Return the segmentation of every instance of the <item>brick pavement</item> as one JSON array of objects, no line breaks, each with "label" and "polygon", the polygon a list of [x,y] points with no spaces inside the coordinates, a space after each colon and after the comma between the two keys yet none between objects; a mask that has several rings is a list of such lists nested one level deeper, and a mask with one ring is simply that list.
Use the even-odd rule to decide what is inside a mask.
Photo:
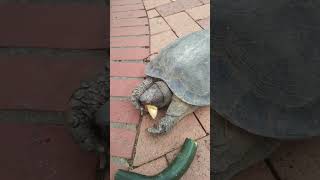
[{"label": "brick pavement", "polygon": [[137,129],[139,124],[140,118],[139,112],[137,112],[128,100],[128,96],[130,96],[132,89],[138,85],[143,80],[144,74],[144,66],[142,59],[148,56],[150,52],[149,24],[146,12],[142,0],[111,0],[111,35],[110,44],[111,48],[110,53],[110,68],[110,83],[111,87],[110,92],[111,99],[110,114],[111,121],[110,138],[110,148],[111,160],[110,175],[112,180],[117,169],[128,169],[130,166],[130,161],[133,157],[133,152],[137,134]]},{"label": "brick pavement", "polygon": [[[128,97],[135,86],[143,80],[145,63],[141,60],[150,54],[157,52],[168,44],[177,39],[192,32],[200,30],[209,27],[209,1],[187,0],[179,0],[175,1],[165,0],[111,0],[111,60],[110,64],[111,68],[111,87],[110,91],[111,101],[111,140],[111,180],[116,170],[120,168],[151,175],[162,171],[174,157],[187,136],[199,140],[199,150],[193,166],[182,179],[194,179],[199,173],[203,179],[209,179],[209,134],[210,120],[208,108],[203,108],[187,117],[170,133],[162,137],[152,137],[144,130],[155,122],[147,116],[141,117],[128,100]],[[196,168],[200,166],[206,168]]]},{"label": "brick pavement", "polygon": [[[209,108],[203,108],[188,116],[170,133],[163,137],[150,137],[144,130],[154,123],[148,116],[140,117],[138,112],[134,109],[128,100],[131,91],[144,77],[144,66],[142,59],[153,53],[157,52],[167,45],[175,40],[192,32],[203,29],[210,28],[210,0],[111,0],[111,7],[111,93],[111,180],[117,168],[125,169],[149,175],[155,174],[163,170],[176,155],[185,137],[192,137],[200,143],[196,158],[187,173],[181,179],[209,179],[209,168],[210,148],[209,144],[210,124]],[[293,150],[298,144],[290,143],[274,153],[269,160],[270,163],[261,162],[236,175],[232,180],[250,180],[258,179],[265,180],[288,179],[296,180],[307,179],[313,180],[319,177],[317,169],[319,165],[319,146],[314,146],[320,139],[313,139],[301,144],[297,150]]]}]

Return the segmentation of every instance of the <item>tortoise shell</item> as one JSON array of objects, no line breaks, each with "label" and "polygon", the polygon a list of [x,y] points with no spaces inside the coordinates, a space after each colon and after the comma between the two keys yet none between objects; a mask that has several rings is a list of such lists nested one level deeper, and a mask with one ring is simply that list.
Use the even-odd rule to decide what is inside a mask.
[{"label": "tortoise shell", "polygon": [[186,103],[198,106],[205,106],[210,104],[210,30],[203,30],[201,31],[195,32],[181,38],[170,44],[160,51],[159,55],[148,64],[145,71],[145,74],[151,77],[162,79],[168,86],[174,94]]},{"label": "tortoise shell", "polygon": [[213,35],[213,76],[211,77],[214,89],[211,95],[213,105],[216,111],[232,123],[252,133],[264,136],[283,139],[297,139],[320,135],[320,17],[320,2],[288,0],[274,1],[263,0],[257,1],[242,0],[244,1],[223,0],[215,2],[214,8],[215,10]]}]

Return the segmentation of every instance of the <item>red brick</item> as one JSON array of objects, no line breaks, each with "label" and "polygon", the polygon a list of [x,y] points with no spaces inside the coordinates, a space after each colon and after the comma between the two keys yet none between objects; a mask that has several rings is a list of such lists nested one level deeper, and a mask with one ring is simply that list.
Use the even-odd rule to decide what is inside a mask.
[{"label": "red brick", "polygon": [[110,56],[111,60],[140,60],[148,56],[149,54],[149,49],[145,48],[113,48],[112,47]]},{"label": "red brick", "polygon": [[110,95],[113,96],[131,96],[131,93],[134,88],[140,84],[142,80],[132,79],[110,79]]},{"label": "red brick", "polygon": [[140,47],[138,46],[142,47],[149,46],[149,36],[145,35],[141,36],[137,36],[119,37],[112,37],[110,41],[111,48],[112,47]]},{"label": "red brick", "polygon": [[133,18],[146,17],[147,15],[145,10],[136,10],[132,11],[120,12],[115,12],[111,14],[111,19],[120,19]]},{"label": "red brick", "polygon": [[95,179],[97,158],[94,153],[89,153],[81,150],[77,144],[75,144],[66,129],[62,126],[26,124],[5,123],[1,123],[0,130],[0,136],[1,148],[0,161],[2,165],[0,169],[0,179],[7,180],[16,180],[20,179],[27,180],[50,180],[68,180],[72,179],[79,180],[84,180]]},{"label": "red brick", "polygon": [[134,124],[138,124],[140,116],[139,111],[132,105],[130,101],[124,100],[125,101],[117,100],[111,100],[110,103],[110,114],[111,122],[125,123]]},{"label": "red brick", "polygon": [[143,4],[141,3],[139,4],[133,4],[127,5],[115,6],[111,6],[111,12],[120,12],[129,11],[136,10],[140,10],[144,9]]},{"label": "red brick", "polygon": [[105,17],[105,8],[101,6],[97,6],[79,3],[71,5],[66,4],[58,6],[32,3],[22,4],[15,3],[5,4],[2,3],[0,7],[0,46],[5,47],[25,47],[58,48],[89,49],[106,48],[105,33],[104,21]]},{"label": "red brick", "polygon": [[145,66],[145,64],[141,63],[110,63],[110,75],[112,76],[116,76],[133,77],[143,77],[145,76],[144,72]]},{"label": "red brick", "polygon": [[110,128],[110,155],[119,157],[128,158],[130,159],[131,158],[134,145],[135,138],[136,132],[131,130],[126,129],[114,128]]},{"label": "red brick", "polygon": [[67,107],[68,100],[76,88],[79,88],[81,80],[88,80],[94,77],[97,72],[103,72],[104,58],[105,57],[92,54],[86,55],[80,54],[62,55],[56,54],[36,53],[11,55],[6,53],[0,53],[0,83],[2,81],[0,97],[0,109],[14,109],[52,111],[64,111]]},{"label": "red brick", "polygon": [[183,0],[176,0],[176,1],[171,3],[165,4],[156,8],[160,15],[165,16],[171,15],[191,8],[196,6],[200,6],[203,4],[200,1],[196,0],[187,0],[189,1]]},{"label": "red brick", "polygon": [[111,6],[118,5],[127,5],[134,4],[138,4],[142,3],[142,0],[111,0],[110,2]]},{"label": "red brick", "polygon": [[148,25],[148,19],[146,18],[132,18],[128,19],[115,19],[111,20],[111,26],[114,27],[131,26],[139,26]]},{"label": "red brick", "polygon": [[122,36],[139,35],[147,35],[149,34],[149,30],[148,26],[137,26],[133,27],[112,27],[111,30],[111,36]]}]

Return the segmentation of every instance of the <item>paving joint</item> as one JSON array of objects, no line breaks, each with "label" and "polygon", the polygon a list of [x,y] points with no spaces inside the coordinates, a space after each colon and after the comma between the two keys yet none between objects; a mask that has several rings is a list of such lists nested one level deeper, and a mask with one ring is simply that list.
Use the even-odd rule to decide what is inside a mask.
[{"label": "paving joint", "polygon": [[[202,19],[196,20],[188,13],[188,12],[184,10],[183,12],[184,12],[197,24],[201,29],[205,29],[205,28],[201,26],[198,22],[198,21]],[[203,6],[202,4],[201,6]],[[200,7],[199,5],[198,7]]]},{"label": "paving joint", "polygon": [[269,159],[265,159],[264,161],[266,165],[275,179],[276,180],[281,180],[281,179],[272,163],[271,164],[271,160]]},{"label": "paving joint", "polygon": [[208,135],[209,133],[206,131],[199,118],[194,111],[193,114],[202,128],[204,132]]},{"label": "paving joint", "polygon": [[37,124],[56,125],[65,125],[65,112],[63,111],[41,111],[21,110],[6,110],[2,109],[1,111],[0,109],[0,123],[8,123],[6,122],[15,123],[26,123]]},{"label": "paving joint", "polygon": [[110,99],[113,100],[127,101],[130,100],[130,97],[126,96],[111,96]]},{"label": "paving joint", "polygon": [[117,128],[126,129],[130,130],[137,131],[137,125],[128,123],[114,122],[110,122],[110,127],[113,128]]},{"label": "paving joint", "polygon": [[[160,17],[165,21],[170,28],[170,30],[174,33],[177,38],[179,38],[178,34],[176,32],[170,25],[165,18],[166,17],[163,17],[159,12]],[[175,14],[176,14],[176,13],[175,12]],[[173,15],[174,15],[174,14],[173,13]]]},{"label": "paving joint", "polygon": [[[133,169],[135,169],[142,166],[157,160],[163,158],[163,156],[166,160],[166,157],[165,157],[167,153],[154,159],[148,161],[140,164],[137,166],[132,166]],[[169,164],[168,161],[167,163]]]},{"label": "paving joint", "polygon": [[115,156],[111,156],[110,160],[114,163],[118,165],[127,165],[129,168],[129,165],[127,159],[120,157]]},{"label": "paving joint", "polygon": [[136,127],[137,131],[136,130],[136,135],[133,147],[132,156],[132,161],[130,161],[130,168],[128,169],[134,169],[133,166],[134,159],[136,154],[136,148],[138,141],[139,138],[141,125],[143,123],[141,123],[143,119],[143,116],[141,115],[139,115],[139,119],[138,123]]}]

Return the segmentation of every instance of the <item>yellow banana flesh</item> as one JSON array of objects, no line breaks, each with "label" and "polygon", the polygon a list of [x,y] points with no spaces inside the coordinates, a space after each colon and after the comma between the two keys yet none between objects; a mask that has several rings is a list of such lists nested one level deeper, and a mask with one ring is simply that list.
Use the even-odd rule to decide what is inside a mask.
[{"label": "yellow banana flesh", "polygon": [[150,105],[146,105],[146,107],[150,115],[153,119],[155,119],[157,115],[158,109],[156,106]]}]

